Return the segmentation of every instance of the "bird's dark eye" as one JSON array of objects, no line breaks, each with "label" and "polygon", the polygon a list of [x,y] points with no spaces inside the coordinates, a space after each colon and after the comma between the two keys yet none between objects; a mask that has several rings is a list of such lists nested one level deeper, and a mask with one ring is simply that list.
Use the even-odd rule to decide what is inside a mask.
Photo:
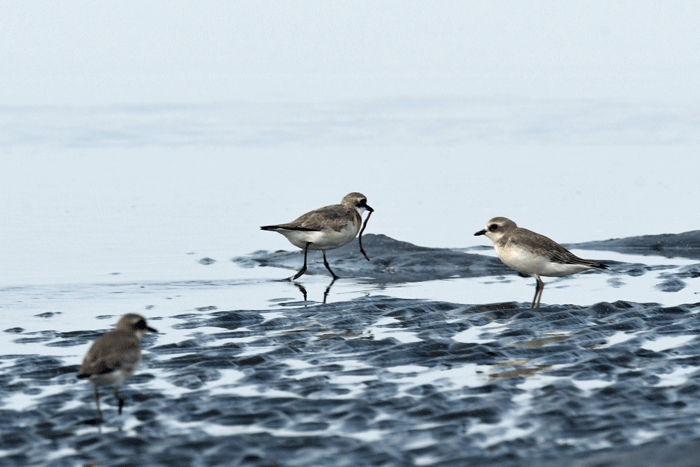
[{"label": "bird's dark eye", "polygon": [[496,224],[491,224],[493,225],[489,226],[489,231],[493,231],[492,232],[497,230],[498,229],[498,225]]},{"label": "bird's dark eye", "polygon": [[135,329],[146,329],[147,327],[145,320],[141,319],[142,320],[137,321],[134,326]]},{"label": "bird's dark eye", "polygon": [[363,207],[366,206],[366,199],[363,199],[359,201],[358,204],[359,207]]}]

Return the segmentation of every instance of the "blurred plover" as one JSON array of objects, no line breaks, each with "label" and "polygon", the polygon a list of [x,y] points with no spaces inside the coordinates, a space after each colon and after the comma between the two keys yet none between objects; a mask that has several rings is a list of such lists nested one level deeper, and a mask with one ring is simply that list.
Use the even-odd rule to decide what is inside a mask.
[{"label": "blurred plover", "polygon": [[604,264],[579,258],[556,242],[545,236],[517,226],[516,223],[504,217],[495,217],[488,222],[486,228],[473,235],[485,235],[493,241],[495,250],[503,263],[525,276],[534,276],[536,280],[536,291],[531,308],[539,308],[544,283],[539,276],[559,277],[577,273],[587,269],[609,269]]},{"label": "blurred plover", "polygon": [[308,250],[321,250],[323,254],[324,264],[335,280],[339,277],[331,270],[326,258],[325,250],[337,248],[351,242],[360,231],[360,248],[365,257],[369,260],[362,247],[361,236],[362,213],[366,210],[370,213],[367,220],[374,210],[368,205],[366,197],[360,193],[354,192],[345,196],[339,204],[327,206],[307,213],[289,223],[276,225],[262,226],[261,230],[276,231],[283,235],[294,245],[304,250],[304,265],[290,280],[296,280],[307,271],[307,256]]},{"label": "blurred plover", "polygon": [[78,378],[87,379],[94,385],[94,397],[96,402],[99,418],[102,419],[102,413],[100,408],[98,386],[114,385],[114,394],[119,402],[119,413],[121,414],[124,401],[118,393],[118,389],[122,382],[132,375],[140,362],[141,356],[140,338],[148,331],[157,332],[156,330],[148,326],[145,319],[141,316],[136,314],[126,314],[118,322],[114,330],[106,333],[97,338],[85,356],[78,374]]}]

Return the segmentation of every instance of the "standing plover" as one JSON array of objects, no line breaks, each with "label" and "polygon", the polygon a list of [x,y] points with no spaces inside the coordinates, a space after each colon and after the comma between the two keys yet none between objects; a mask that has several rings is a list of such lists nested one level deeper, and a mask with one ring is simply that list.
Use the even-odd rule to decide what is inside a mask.
[{"label": "standing plover", "polygon": [[294,245],[304,250],[304,265],[290,280],[296,280],[307,271],[307,256],[308,250],[321,250],[323,254],[324,264],[335,280],[339,277],[331,270],[326,258],[325,250],[337,248],[350,242],[360,231],[360,248],[365,257],[369,260],[362,247],[360,229],[362,222],[362,214],[366,209],[369,213],[367,220],[374,210],[368,205],[366,197],[360,193],[354,192],[344,196],[340,204],[327,206],[307,213],[289,223],[276,225],[262,226],[262,230],[276,231],[282,234]]},{"label": "standing plover", "polygon": [[539,308],[544,283],[539,276],[560,277],[580,272],[587,269],[609,269],[604,264],[579,258],[551,239],[542,235],[523,228],[519,228],[516,223],[504,217],[495,217],[488,222],[486,228],[473,235],[485,235],[493,241],[495,250],[502,262],[513,269],[526,276],[534,276],[536,280],[536,291],[531,308]]},{"label": "standing plover", "polygon": [[98,386],[114,385],[114,394],[119,402],[119,411],[121,415],[124,402],[117,391],[121,383],[133,374],[140,362],[141,356],[140,338],[148,331],[157,332],[156,330],[148,326],[145,319],[141,316],[136,314],[126,314],[118,322],[114,330],[106,333],[97,338],[85,356],[78,374],[78,378],[87,379],[94,385],[94,397],[96,402],[99,418],[102,419],[102,413],[100,408]]}]

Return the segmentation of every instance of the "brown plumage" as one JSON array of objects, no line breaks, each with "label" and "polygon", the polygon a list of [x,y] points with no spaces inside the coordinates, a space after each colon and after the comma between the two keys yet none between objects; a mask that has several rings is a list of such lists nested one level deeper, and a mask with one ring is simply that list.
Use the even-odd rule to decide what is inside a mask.
[{"label": "brown plumage", "polygon": [[306,263],[308,250],[321,250],[323,254],[324,264],[335,280],[339,277],[331,270],[326,258],[325,250],[337,248],[353,240],[360,230],[362,222],[362,213],[366,210],[372,213],[373,209],[368,205],[366,197],[362,193],[353,192],[345,196],[340,204],[323,207],[304,214],[292,222],[275,225],[261,226],[262,230],[274,231],[283,235],[294,245],[304,250],[304,264],[300,271],[290,279],[295,280],[305,273],[307,268]]},{"label": "brown plumage", "polygon": [[548,237],[526,229],[518,227],[516,223],[506,217],[495,217],[488,222],[486,227],[474,235],[485,235],[493,241],[495,250],[502,262],[525,276],[534,276],[536,280],[536,289],[531,308],[539,308],[544,283],[539,276],[559,277],[580,272],[587,269],[607,269],[607,265],[597,262],[583,259],[578,257]]},{"label": "brown plumage", "polygon": [[121,414],[124,401],[118,393],[118,389],[122,382],[132,375],[140,363],[141,357],[140,339],[145,332],[158,332],[146,324],[145,318],[136,314],[126,314],[118,322],[114,330],[106,333],[97,338],[85,356],[78,374],[78,378],[87,379],[95,386],[94,395],[100,420],[102,415],[99,403],[98,386],[114,385],[114,394],[119,402],[119,413]]}]

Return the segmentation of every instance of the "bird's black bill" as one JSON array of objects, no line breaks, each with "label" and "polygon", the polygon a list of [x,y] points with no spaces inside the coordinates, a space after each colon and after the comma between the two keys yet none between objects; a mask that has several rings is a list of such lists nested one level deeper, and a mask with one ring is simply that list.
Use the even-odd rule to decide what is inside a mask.
[{"label": "bird's black bill", "polygon": [[151,332],[157,333],[159,332],[155,329],[149,326],[147,326],[146,329]]},{"label": "bird's black bill", "polygon": [[483,229],[479,231],[474,234],[474,236],[476,236],[485,235],[487,231],[485,230],[487,229]]},{"label": "bird's black bill", "polygon": [[356,206],[359,208],[363,208],[370,212],[371,212],[375,211],[368,205],[367,204],[366,199],[363,199],[359,201]]}]

